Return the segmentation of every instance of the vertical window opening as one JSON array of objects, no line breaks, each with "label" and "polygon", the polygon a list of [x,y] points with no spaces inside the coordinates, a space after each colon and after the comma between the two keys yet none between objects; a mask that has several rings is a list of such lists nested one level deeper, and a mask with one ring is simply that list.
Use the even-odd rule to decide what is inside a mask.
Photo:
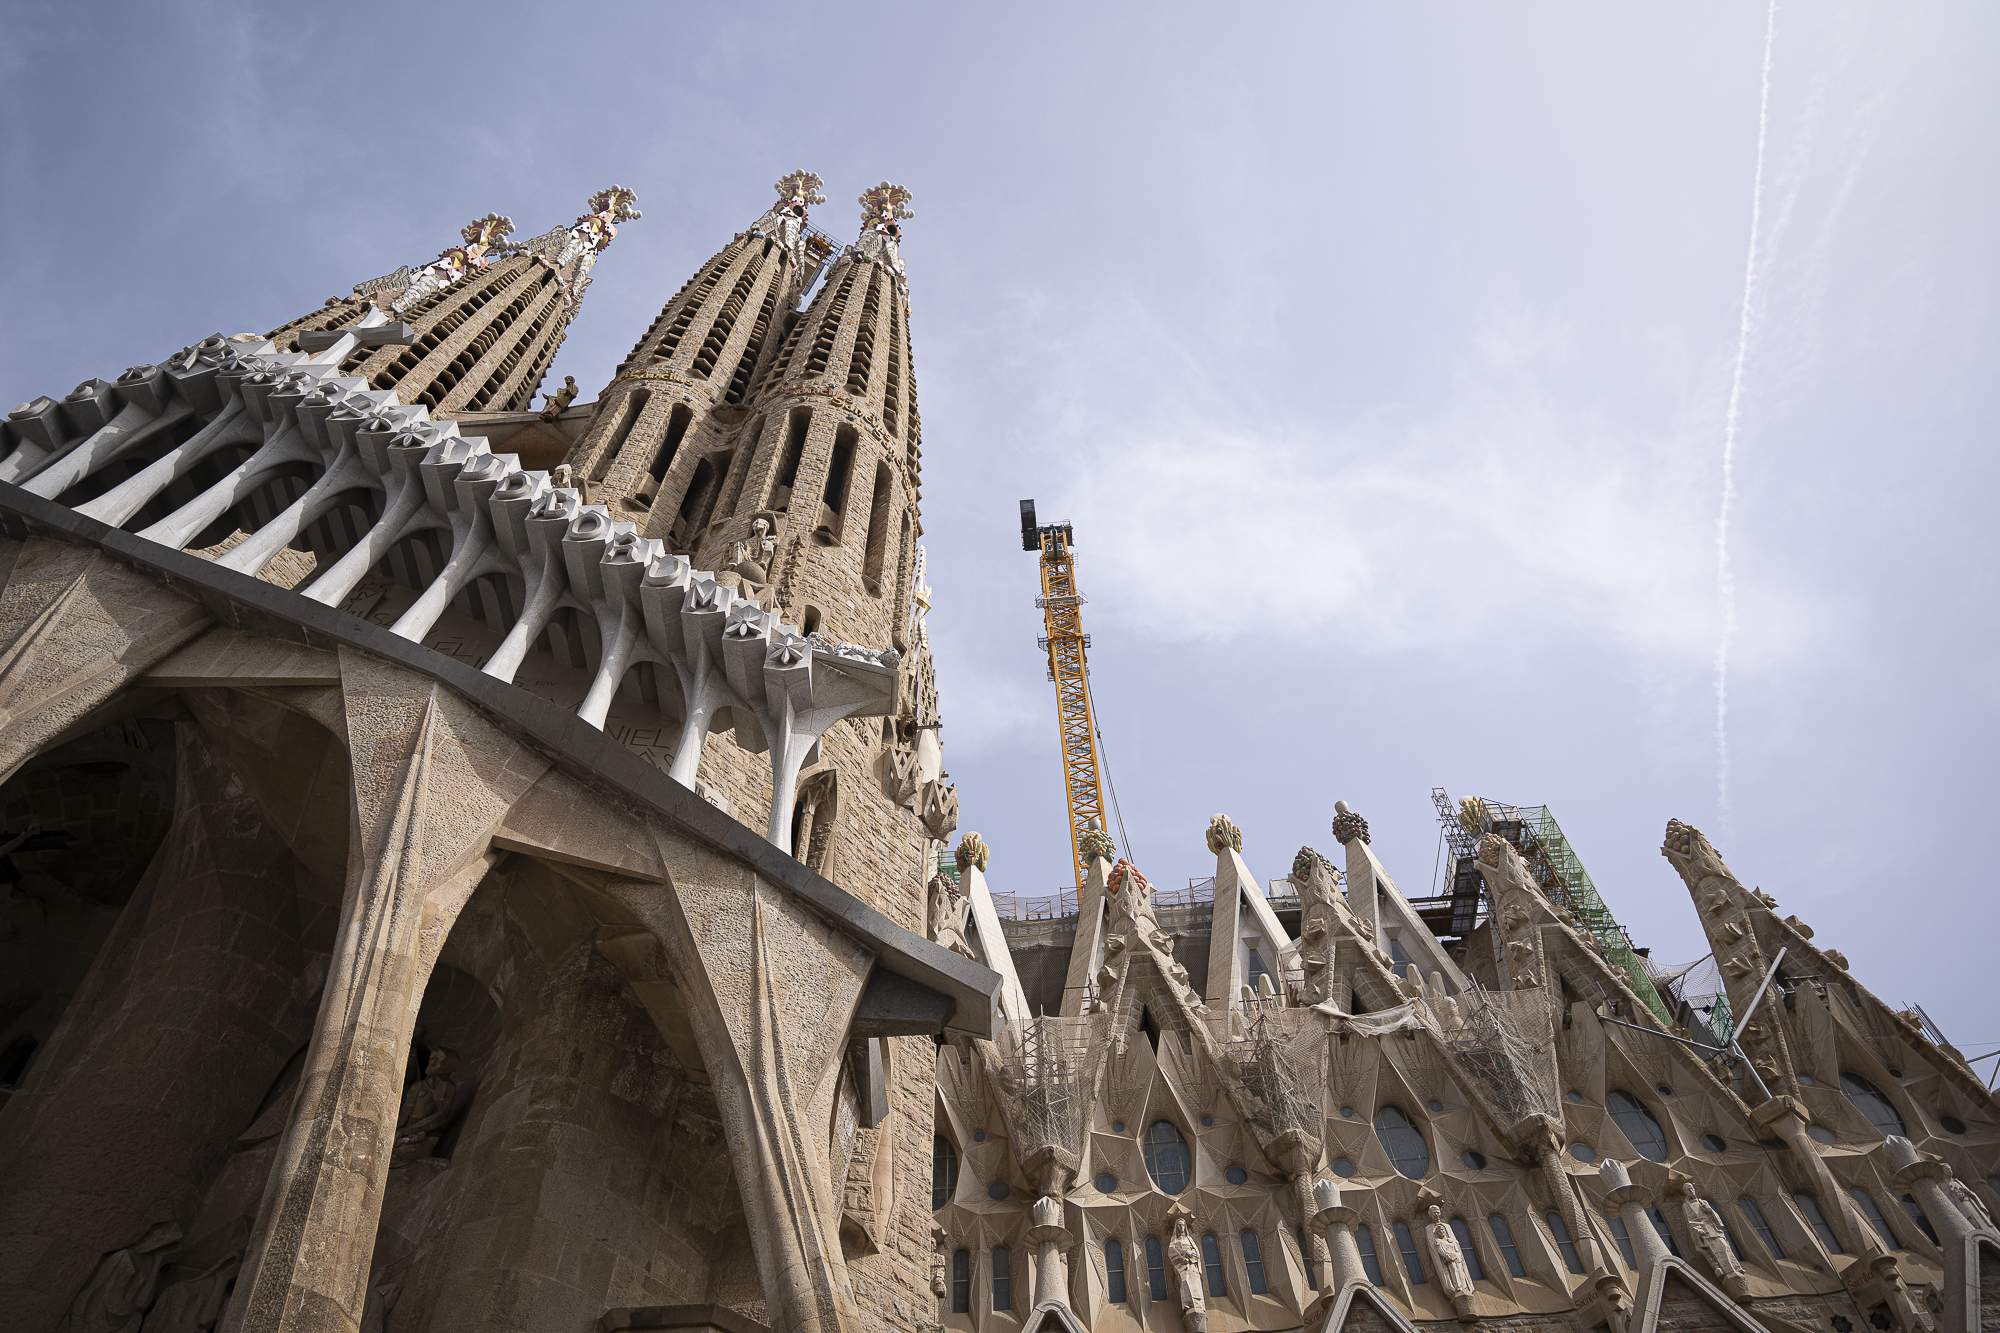
[{"label": "vertical window opening", "polygon": [[1822,1244],[1830,1254],[1841,1254],[1845,1252],[1820,1207],[1818,1200],[1810,1192],[1798,1191],[1792,1195],[1793,1201]]},{"label": "vertical window opening", "polygon": [[953,1313],[970,1313],[970,1251],[960,1248],[953,1253],[951,1308]]},{"label": "vertical window opening", "polygon": [[1470,1276],[1474,1282],[1484,1280],[1485,1276],[1478,1249],[1469,1227],[1463,1217],[1455,1216],[1450,1219],[1449,1226],[1457,1241]]},{"label": "vertical window opening", "polygon": [[1425,1285],[1426,1279],[1420,1254],[1411,1229],[1405,1221],[1397,1220],[1391,1225],[1408,1279],[1412,1285]]},{"label": "vertical window opening", "polygon": [[1260,1238],[1254,1229],[1245,1229],[1240,1232],[1239,1239],[1249,1289],[1252,1294],[1262,1295],[1269,1293],[1261,1253]]},{"label": "vertical window opening", "polygon": [[992,1308],[996,1311],[1010,1311],[1013,1307],[1011,1273],[1011,1252],[1006,1246],[998,1246],[991,1251],[991,1285]]},{"label": "vertical window opening", "polygon": [[796,482],[810,426],[810,410],[797,408],[790,415],[787,427],[787,439],[779,471],[773,485],[768,508],[779,511],[787,511],[792,490]]},{"label": "vertical window opening", "polygon": [[1748,1196],[1741,1196],[1737,1202],[1737,1206],[1772,1257],[1780,1259],[1785,1258],[1785,1252],[1775,1236],[1756,1201]]},{"label": "vertical window opening", "polygon": [[1164,1301],[1169,1297],[1162,1244],[1157,1234],[1146,1238],[1144,1244],[1147,1269],[1148,1294],[1153,1301]]},{"label": "vertical window opening", "polygon": [[651,396],[649,389],[639,388],[629,393],[621,406],[613,427],[589,475],[589,480],[594,483],[602,482],[625,444]]},{"label": "vertical window opening", "polygon": [[1515,1278],[1526,1277],[1526,1270],[1519,1256],[1518,1250],[1507,1219],[1499,1213],[1489,1215],[1489,1228],[1509,1274]]},{"label": "vertical window opening", "polygon": [[871,594],[879,598],[883,593],[882,575],[886,559],[889,536],[888,511],[893,484],[892,470],[886,460],[878,464],[870,506],[863,569],[864,584]]},{"label": "vertical window opening", "polygon": [[1551,1209],[1545,1215],[1544,1220],[1569,1272],[1578,1275],[1583,1274],[1584,1270],[1579,1253],[1564,1220],[1558,1211]]},{"label": "vertical window opening", "polygon": [[1354,1233],[1364,1270],[1370,1282],[1378,1286],[1385,1285],[1385,1278],[1378,1255],[1371,1227],[1366,1223],[1357,1225]]},{"label": "vertical window opening", "polygon": [[1124,1304],[1129,1300],[1126,1278],[1123,1246],[1117,1238],[1107,1238],[1104,1243],[1107,1283],[1107,1300],[1113,1304]]},{"label": "vertical window opening", "polygon": [[842,425],[837,429],[828,468],[815,535],[820,540],[827,543],[837,543],[842,535],[854,456],[858,442],[858,432],[850,425]]},{"label": "vertical window opening", "polygon": [[665,477],[675,458],[692,418],[692,409],[687,403],[677,403],[671,413],[666,434],[650,465],[648,472],[656,491],[658,485]]},{"label": "vertical window opening", "polygon": [[932,1207],[934,1211],[942,1208],[951,1200],[956,1190],[959,1173],[959,1157],[955,1146],[943,1135],[934,1136]]},{"label": "vertical window opening", "polygon": [[1206,1232],[1200,1237],[1199,1246],[1202,1255],[1208,1294],[1215,1297],[1226,1297],[1228,1293],[1226,1272],[1218,1240],[1214,1233]]}]

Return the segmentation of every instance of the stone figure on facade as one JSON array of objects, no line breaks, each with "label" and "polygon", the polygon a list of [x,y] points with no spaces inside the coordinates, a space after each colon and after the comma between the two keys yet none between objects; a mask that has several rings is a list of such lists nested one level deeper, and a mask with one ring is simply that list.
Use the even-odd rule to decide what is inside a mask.
[{"label": "stone figure on facade", "polygon": [[1469,1268],[1457,1238],[1438,1205],[1433,1203],[1427,1210],[1425,1234],[1433,1254],[1441,1288],[1456,1300],[1468,1299],[1474,1294],[1474,1287]]},{"label": "stone figure on facade", "polygon": [[1694,1181],[1686,1181],[1680,1187],[1684,1216],[1698,1253],[1714,1275],[1725,1282],[1742,1276],[1742,1265],[1735,1255],[1724,1224],[1715,1208],[1698,1194]]},{"label": "stone figure on facade", "polygon": [[776,557],[777,543],[770,520],[761,514],[752,520],[750,533],[732,544],[729,567],[723,578],[743,596],[761,598],[769,586],[772,567]]},{"label": "stone figure on facade", "polygon": [[1202,1257],[1200,1247],[1191,1233],[1188,1215],[1183,1211],[1176,1214],[1167,1256],[1180,1302],[1185,1333],[1206,1333],[1207,1317]]},{"label": "stone figure on facade", "polygon": [[966,930],[970,904],[967,895],[949,875],[939,873],[930,880],[929,907],[930,937],[940,945],[969,958],[973,957]]},{"label": "stone figure on facade", "polygon": [[573,403],[579,392],[575,378],[571,375],[565,375],[563,385],[554,392],[545,394],[545,402],[539,414],[543,421],[553,421]]},{"label": "stone figure on facade", "polygon": [[398,1119],[393,1157],[398,1164],[407,1163],[431,1156],[444,1132],[450,1125],[461,1105],[459,1080],[451,1073],[452,1053],[443,1046],[430,1051],[423,1075],[405,1090]]},{"label": "stone figure on facade", "polygon": [[1332,999],[1336,956],[1336,892],[1332,867],[1314,848],[1302,846],[1293,862],[1291,878],[1298,892],[1301,904],[1299,956],[1302,968],[1301,1001],[1308,1005],[1326,1003]]}]

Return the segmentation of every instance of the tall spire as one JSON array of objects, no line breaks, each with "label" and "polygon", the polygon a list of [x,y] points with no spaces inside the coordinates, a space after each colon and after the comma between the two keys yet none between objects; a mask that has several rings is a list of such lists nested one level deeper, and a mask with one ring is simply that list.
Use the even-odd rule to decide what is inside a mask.
[{"label": "tall spire", "polygon": [[594,501],[606,504],[614,518],[639,524],[644,536],[663,538],[676,553],[703,550],[713,519],[730,514],[757,442],[762,417],[746,423],[737,408],[746,405],[809,275],[831,246],[807,224],[809,207],[824,200],[818,175],[797,169],[775,183],[777,199],[750,227],[733,237],[669,298],[598,399],[596,414],[569,458]]},{"label": "tall spire", "polygon": [[447,289],[475,270],[486,268],[508,250],[506,239],[514,230],[514,222],[501,214],[487,213],[460,229],[461,244],[444,248],[434,260],[415,269],[405,265],[394,272],[356,285],[348,299],[369,302],[393,314],[401,314],[426,298]]},{"label": "tall spire", "polygon": [[862,211],[862,230],[856,244],[856,252],[865,257],[879,259],[895,273],[900,284],[906,280],[905,266],[899,252],[901,233],[900,222],[915,217],[910,205],[913,195],[906,187],[884,181],[863,192],[858,198]]},{"label": "tall spire", "polygon": [[640,217],[631,189],[613,185],[591,196],[581,216],[518,245],[509,243],[515,224],[502,214],[488,213],[462,227],[459,242],[425,265],[404,268],[356,286],[350,296],[330,299],[326,306],[267,335],[287,350],[300,350],[300,339],[354,329],[377,308],[393,317],[391,324],[365,331],[341,370],[441,414],[528,409],[587,287],[596,259],[615,237],[618,223]]},{"label": "tall spire", "polygon": [[590,197],[585,210],[571,225],[555,227],[523,244],[522,251],[548,263],[567,295],[572,310],[580,302],[598,255],[602,253],[616,236],[618,223],[643,217],[636,205],[636,193],[628,187],[613,184]]}]

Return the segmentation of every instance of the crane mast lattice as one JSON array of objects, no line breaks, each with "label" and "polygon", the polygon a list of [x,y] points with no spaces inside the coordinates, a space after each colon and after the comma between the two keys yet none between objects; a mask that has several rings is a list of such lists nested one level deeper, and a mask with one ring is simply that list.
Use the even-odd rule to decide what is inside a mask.
[{"label": "crane mast lattice", "polygon": [[1040,645],[1047,651],[1049,679],[1055,684],[1060,742],[1074,874],[1080,888],[1087,872],[1081,841],[1092,826],[1106,827],[1101,769],[1088,679],[1087,650],[1090,640],[1082,630],[1081,597],[1077,585],[1071,524],[1038,525],[1033,500],[1023,500],[1020,505],[1023,550],[1039,554],[1041,594],[1036,603],[1043,613],[1045,633]]}]

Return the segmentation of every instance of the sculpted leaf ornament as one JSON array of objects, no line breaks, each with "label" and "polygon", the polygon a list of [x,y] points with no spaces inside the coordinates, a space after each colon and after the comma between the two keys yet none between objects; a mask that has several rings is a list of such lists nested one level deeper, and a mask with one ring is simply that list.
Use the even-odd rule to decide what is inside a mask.
[{"label": "sculpted leaf ornament", "polygon": [[990,851],[983,837],[978,832],[968,832],[963,836],[955,853],[955,861],[962,874],[975,865],[983,874],[989,862]]},{"label": "sculpted leaf ornament", "polygon": [[1093,821],[1079,841],[1079,848],[1086,860],[1111,860],[1115,858],[1116,848],[1112,840],[1099,823]]},{"label": "sculpted leaf ornament", "polygon": [[1211,853],[1219,855],[1226,848],[1241,852],[1244,838],[1239,827],[1225,814],[1218,813],[1211,818],[1205,834],[1206,845]]}]

